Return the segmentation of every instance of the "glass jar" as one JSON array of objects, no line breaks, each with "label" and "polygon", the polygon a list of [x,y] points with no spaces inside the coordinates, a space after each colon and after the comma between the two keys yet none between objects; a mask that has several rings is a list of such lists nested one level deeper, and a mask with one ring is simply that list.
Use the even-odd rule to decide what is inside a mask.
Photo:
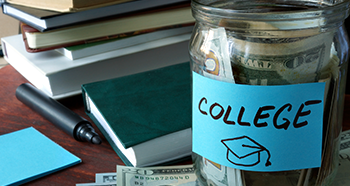
[{"label": "glass jar", "polygon": [[193,160],[200,185],[261,186],[319,186],[330,185],[335,176],[338,164],[339,135],[341,131],[349,46],[348,38],[343,22],[348,15],[349,1],[305,0],[286,1],[282,0],[192,0],[192,10],[196,23],[192,36],[189,49],[193,80]]}]

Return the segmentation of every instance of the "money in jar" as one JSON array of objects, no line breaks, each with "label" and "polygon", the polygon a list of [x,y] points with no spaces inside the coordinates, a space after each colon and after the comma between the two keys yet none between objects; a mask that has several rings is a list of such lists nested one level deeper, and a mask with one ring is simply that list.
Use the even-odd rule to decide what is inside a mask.
[{"label": "money in jar", "polygon": [[218,1],[192,0],[192,10],[196,23],[189,46],[193,84],[192,102],[193,132],[193,161],[198,185],[223,186],[259,186],[263,185],[274,186],[326,186],[331,185],[336,174],[338,165],[339,137],[341,130],[349,48],[348,37],[343,24],[348,15],[349,1],[345,0],[335,1],[296,1],[268,0],[262,1],[222,0]]}]

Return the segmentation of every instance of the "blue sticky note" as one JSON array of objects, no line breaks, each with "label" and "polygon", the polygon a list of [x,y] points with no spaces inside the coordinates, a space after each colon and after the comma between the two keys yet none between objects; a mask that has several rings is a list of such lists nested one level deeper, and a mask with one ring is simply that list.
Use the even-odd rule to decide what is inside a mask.
[{"label": "blue sticky note", "polygon": [[193,151],[210,160],[223,165],[243,170],[256,171],[280,171],[311,168],[320,166],[321,162],[324,101],[325,83],[310,83],[289,85],[273,86],[264,86],[242,85],[214,80],[200,75],[194,72],[193,77]]},{"label": "blue sticky note", "polygon": [[1,167],[0,172],[0,185],[19,185],[49,174],[77,164],[81,162],[81,159],[72,154],[51,140],[32,127],[31,127],[0,136],[0,163]]}]

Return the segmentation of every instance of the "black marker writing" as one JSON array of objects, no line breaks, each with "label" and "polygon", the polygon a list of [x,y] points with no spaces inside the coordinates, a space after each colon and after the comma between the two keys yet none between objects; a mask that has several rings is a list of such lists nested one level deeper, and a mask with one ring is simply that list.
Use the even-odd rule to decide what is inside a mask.
[{"label": "black marker writing", "polygon": [[[232,111],[232,106],[228,105],[226,109],[219,103],[215,102],[209,104],[207,98],[204,97],[199,100],[198,108],[201,114],[208,116],[215,120],[219,120],[222,119],[225,124],[230,125],[235,125],[236,123],[241,126],[252,126],[252,123],[256,128],[266,127],[270,124],[266,120],[272,117],[272,125],[277,129],[283,129],[287,130],[293,120],[293,128],[299,128],[304,127],[308,125],[307,119],[302,120],[302,118],[307,116],[311,114],[313,106],[322,103],[322,100],[309,100],[302,103],[298,107],[296,106],[294,107],[291,103],[287,103],[276,109],[276,106],[270,105],[260,106],[256,109],[252,108],[247,108],[244,106],[240,106],[239,112],[236,113]],[[245,113],[248,112],[252,112],[252,110],[257,110],[254,118],[248,118]],[[289,113],[289,117],[291,114],[295,117],[286,118],[281,116],[285,113]],[[237,118],[235,121],[228,118]]]}]

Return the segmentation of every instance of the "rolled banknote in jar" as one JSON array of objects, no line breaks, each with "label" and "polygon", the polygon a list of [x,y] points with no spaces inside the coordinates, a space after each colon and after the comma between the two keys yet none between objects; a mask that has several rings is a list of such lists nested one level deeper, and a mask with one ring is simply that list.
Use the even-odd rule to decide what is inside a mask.
[{"label": "rolled banknote in jar", "polygon": [[326,32],[313,36],[297,38],[274,38],[270,39],[266,38],[237,38],[233,36],[228,37],[229,48],[232,62],[232,66],[237,83],[256,85],[276,85],[316,82],[319,80],[321,72],[326,70],[331,59],[331,50],[333,35],[333,33]]}]

